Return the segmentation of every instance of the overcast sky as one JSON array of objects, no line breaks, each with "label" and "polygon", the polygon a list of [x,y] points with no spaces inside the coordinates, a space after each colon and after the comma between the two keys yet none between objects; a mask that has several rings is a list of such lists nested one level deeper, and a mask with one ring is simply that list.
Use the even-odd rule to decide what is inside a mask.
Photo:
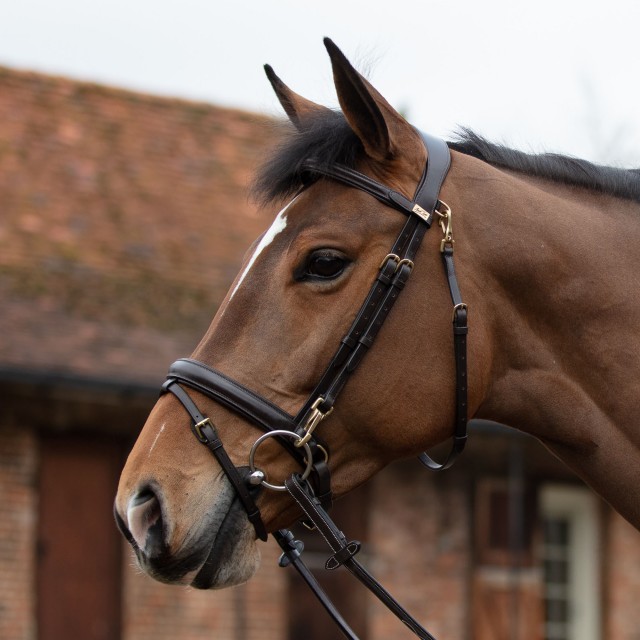
[{"label": "overcast sky", "polygon": [[438,135],[450,135],[458,125],[471,126],[489,138],[528,150],[553,150],[621,165],[640,165],[640,48],[639,44],[640,0],[538,0],[526,3],[515,0],[322,0],[314,3],[301,0],[224,0],[2,0],[0,7],[0,64],[70,76],[153,93],[190,98],[272,114],[281,113],[261,68],[267,61],[295,91],[330,106],[336,105],[328,59],[321,38],[329,35],[392,103],[418,127]]}]

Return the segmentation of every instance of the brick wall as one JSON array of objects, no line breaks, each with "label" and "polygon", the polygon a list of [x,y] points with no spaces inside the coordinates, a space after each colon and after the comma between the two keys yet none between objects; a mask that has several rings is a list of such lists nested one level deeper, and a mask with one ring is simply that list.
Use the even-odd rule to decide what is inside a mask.
[{"label": "brick wall", "polygon": [[[429,631],[438,638],[465,638],[469,615],[469,604],[467,590],[470,558],[469,522],[470,514],[463,474],[445,476],[430,473],[421,467],[417,461],[407,461],[388,468],[373,479],[370,524],[370,543],[366,551],[372,555],[369,563],[374,574],[404,607]],[[415,637],[384,608],[371,599],[370,628],[371,640],[406,639]]]},{"label": "brick wall", "polygon": [[640,640],[640,537],[637,530],[615,512],[608,510],[605,517],[605,547],[603,555],[605,562],[603,568],[605,587],[604,610],[604,632],[603,637],[607,640]]},{"label": "brick wall", "polygon": [[4,640],[36,640],[35,617],[35,578],[37,498],[35,489],[36,483],[36,445],[33,432],[23,427],[2,425],[0,429],[0,637]]}]

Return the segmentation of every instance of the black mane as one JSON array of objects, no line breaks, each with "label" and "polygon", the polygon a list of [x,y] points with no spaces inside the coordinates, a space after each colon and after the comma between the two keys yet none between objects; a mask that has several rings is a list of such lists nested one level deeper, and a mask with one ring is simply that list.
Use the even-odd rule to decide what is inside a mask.
[{"label": "black mane", "polygon": [[640,169],[624,169],[598,165],[585,160],[563,155],[550,153],[540,154],[530,154],[490,142],[468,129],[462,129],[457,141],[447,143],[451,148],[484,161],[492,165],[520,172],[529,175],[547,179],[560,183],[587,188],[617,197],[640,202]]},{"label": "black mane", "polygon": [[[290,128],[279,146],[258,172],[253,187],[253,194],[260,202],[267,203],[289,197],[319,177],[313,174],[303,167],[305,160],[312,157],[321,168],[339,163],[355,169],[357,161],[364,153],[363,146],[339,111],[326,110],[314,118],[310,126],[301,132]],[[448,143],[450,148],[479,159],[495,166],[569,185],[579,186],[617,197],[640,202],[640,169],[623,169],[597,165],[588,161],[558,154],[530,154],[490,142],[468,129],[462,129],[456,140]]]}]

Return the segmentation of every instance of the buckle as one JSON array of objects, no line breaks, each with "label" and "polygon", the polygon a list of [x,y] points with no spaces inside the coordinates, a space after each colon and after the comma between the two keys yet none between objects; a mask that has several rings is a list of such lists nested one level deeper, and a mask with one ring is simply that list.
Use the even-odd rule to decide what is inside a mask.
[{"label": "buckle", "polygon": [[194,430],[196,436],[200,442],[205,443],[209,442],[209,438],[203,433],[202,429],[207,426],[213,429],[213,425],[210,419],[208,417],[194,425]]}]

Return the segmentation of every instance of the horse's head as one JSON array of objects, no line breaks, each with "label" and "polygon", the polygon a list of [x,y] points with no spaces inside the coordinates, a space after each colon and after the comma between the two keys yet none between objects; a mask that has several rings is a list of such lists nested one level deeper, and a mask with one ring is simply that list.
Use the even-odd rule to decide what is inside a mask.
[{"label": "horse's head", "polygon": [[[295,129],[257,179],[257,189],[265,201],[281,197],[286,203],[267,232],[256,243],[192,358],[224,374],[293,417],[303,408],[352,323],[407,217],[367,193],[322,176],[306,161],[313,159],[317,167],[349,166],[411,199],[424,169],[427,154],[420,136],[350,64],[332,42],[326,40],[342,114],[311,103],[288,89],[267,66],[267,74]],[[410,281],[361,366],[354,373],[330,416],[323,421],[314,434],[327,450],[334,495],[341,495],[361,484],[393,459],[412,455],[450,436],[454,410],[452,394],[454,371],[451,341],[451,305],[441,266],[438,232],[426,237]],[[259,563],[255,531],[228,475],[192,434],[192,417],[172,392],[159,399],[129,457],[121,479],[116,504],[118,522],[135,549],[142,568],[157,579],[208,588],[228,586],[249,579]],[[198,411],[209,418],[240,477],[248,466],[252,447],[260,434],[245,413],[233,410],[233,402],[218,402],[189,385],[183,388]],[[255,465],[265,472],[269,482],[279,484],[299,468],[306,454],[296,457],[275,439],[267,439],[257,449]],[[287,493],[251,489],[267,531],[290,525],[300,514]]]}]

